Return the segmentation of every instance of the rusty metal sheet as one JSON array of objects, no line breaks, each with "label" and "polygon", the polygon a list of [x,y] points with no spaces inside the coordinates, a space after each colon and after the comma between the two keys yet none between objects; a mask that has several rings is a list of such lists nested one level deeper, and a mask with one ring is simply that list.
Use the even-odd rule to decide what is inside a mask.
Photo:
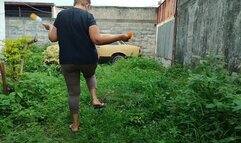
[{"label": "rusty metal sheet", "polygon": [[176,5],[177,1],[176,3],[177,0],[166,0],[158,7],[157,18],[157,23],[159,24],[171,18],[172,17],[174,17],[176,12]]},{"label": "rusty metal sheet", "polygon": [[157,43],[156,56],[160,58],[164,58],[166,60],[172,61],[173,51],[174,35],[174,31],[175,19],[173,18],[167,21],[163,24],[159,25],[157,28]]}]

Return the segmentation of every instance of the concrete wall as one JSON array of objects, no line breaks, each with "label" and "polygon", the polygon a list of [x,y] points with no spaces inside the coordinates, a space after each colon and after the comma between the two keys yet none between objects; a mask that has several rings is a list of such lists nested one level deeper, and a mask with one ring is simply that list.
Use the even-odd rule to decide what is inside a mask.
[{"label": "concrete wall", "polygon": [[[49,42],[48,39],[47,32],[44,28],[41,23],[34,21],[29,18],[21,17],[6,17],[5,24],[6,22],[6,38],[13,39],[20,38],[24,36],[29,36],[34,37],[36,36],[40,44],[41,43],[45,43]],[[49,19],[44,18],[46,19],[42,19],[46,22],[50,22],[53,23],[54,19],[48,18]]]},{"label": "concrete wall", "polygon": [[[0,41],[5,39],[5,20],[4,5],[4,1],[2,0],[0,0]],[[0,42],[0,50],[2,47],[2,42]]]},{"label": "concrete wall", "polygon": [[[90,11],[92,12],[97,21],[97,25],[99,26],[102,33],[107,33],[114,34],[125,33],[129,31],[133,31],[135,33],[135,37],[130,41],[130,43],[141,47],[144,55],[153,56],[155,51],[156,43],[156,29],[155,25],[156,21],[156,8],[136,8],[114,7],[95,7]],[[7,17],[6,20],[6,34],[7,38],[19,38],[23,36],[37,36],[40,42],[47,42],[47,34],[43,28],[40,24],[30,20],[29,18],[25,18]],[[53,22],[55,19],[44,19],[44,21],[48,21]]]},{"label": "concrete wall", "polygon": [[177,27],[176,56],[177,60],[181,63],[188,64],[192,63],[194,60],[191,55],[197,55],[204,56],[211,52],[214,55],[224,55],[230,67],[234,66],[238,67],[241,62],[241,0],[179,0],[178,7]]}]

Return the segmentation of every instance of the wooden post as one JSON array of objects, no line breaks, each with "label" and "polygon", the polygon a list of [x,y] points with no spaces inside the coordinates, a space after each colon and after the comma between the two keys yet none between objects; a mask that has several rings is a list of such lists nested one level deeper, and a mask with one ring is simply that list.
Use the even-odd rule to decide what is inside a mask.
[{"label": "wooden post", "polygon": [[[29,45],[34,43],[37,42],[36,36],[35,38],[31,40],[26,43],[23,50],[27,50],[27,49]],[[23,56],[21,59],[20,70],[20,75],[24,74],[23,73],[24,61],[25,60]]]},{"label": "wooden post", "polygon": [[[23,73],[24,59],[23,55],[21,58],[20,71],[20,75],[24,74]],[[28,44],[25,44],[24,49],[22,50],[27,50]]]},{"label": "wooden post", "polygon": [[1,62],[0,65],[0,70],[3,84],[3,93],[5,94],[9,94],[9,92],[7,82],[6,75],[5,66],[3,62]]}]

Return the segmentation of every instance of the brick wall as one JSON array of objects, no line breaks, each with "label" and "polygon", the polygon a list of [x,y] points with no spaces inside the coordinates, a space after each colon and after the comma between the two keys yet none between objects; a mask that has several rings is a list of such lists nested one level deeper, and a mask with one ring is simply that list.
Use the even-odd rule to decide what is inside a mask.
[{"label": "brick wall", "polygon": [[[153,56],[155,51],[156,43],[156,26],[155,28],[156,20],[156,8],[137,8],[115,7],[94,7],[91,11],[96,19],[99,27],[102,33],[108,33],[113,34],[124,33],[132,30],[135,34],[135,36],[129,43],[136,45],[141,47],[143,54],[149,56]],[[19,38],[23,36],[36,36],[40,43],[44,43],[48,42],[47,34],[42,25],[38,23],[27,18],[15,17],[6,17],[6,38]],[[52,22],[53,24],[54,19],[48,18],[50,19],[42,19],[45,21]]]}]

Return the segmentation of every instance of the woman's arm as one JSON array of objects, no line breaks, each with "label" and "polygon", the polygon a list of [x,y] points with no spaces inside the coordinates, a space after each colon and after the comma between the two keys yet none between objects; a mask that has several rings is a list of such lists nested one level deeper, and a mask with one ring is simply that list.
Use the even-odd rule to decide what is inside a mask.
[{"label": "woman's arm", "polygon": [[89,27],[89,34],[91,39],[94,44],[99,45],[103,45],[112,43],[120,40],[127,41],[131,38],[131,36],[127,34],[123,34],[111,35],[101,35],[99,29],[97,25],[93,25]]},{"label": "woman's arm", "polygon": [[51,42],[57,42],[58,41],[57,34],[57,28],[53,25],[49,23],[43,23],[43,27],[44,26],[47,31],[48,29],[48,37]]}]

